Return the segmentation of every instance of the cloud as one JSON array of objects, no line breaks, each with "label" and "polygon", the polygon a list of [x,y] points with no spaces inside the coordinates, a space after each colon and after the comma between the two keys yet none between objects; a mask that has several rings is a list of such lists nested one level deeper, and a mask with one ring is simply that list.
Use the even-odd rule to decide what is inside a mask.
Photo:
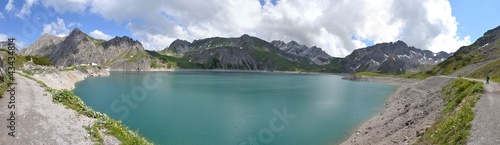
[{"label": "cloud", "polygon": [[4,19],[5,17],[1,11],[0,14],[0,19]]},{"label": "cloud", "polygon": [[13,4],[14,0],[9,0],[5,7],[5,11],[9,12],[13,10],[15,7]]},{"label": "cloud", "polygon": [[113,37],[107,34],[105,34],[99,30],[95,30],[91,32],[90,31],[90,36],[91,36],[98,39],[109,40],[112,38],[113,38]]},{"label": "cloud", "polygon": [[29,17],[31,13],[31,10],[32,6],[38,2],[38,0],[26,0],[24,4],[23,5],[23,6],[19,12],[19,13],[16,14],[16,16],[22,19],[25,19]]},{"label": "cloud", "polygon": [[92,0],[43,0],[42,2],[45,7],[49,7],[54,9],[55,11],[59,13],[70,12],[83,12],[88,6]]},{"label": "cloud", "polygon": [[229,37],[237,37],[247,33],[269,41],[273,40],[296,41],[303,44],[320,47],[333,56],[345,56],[349,54],[355,49],[367,46],[366,42],[380,43],[401,40],[405,41],[409,45],[428,50],[453,52],[457,50],[460,46],[470,44],[470,36],[460,37],[457,33],[457,27],[458,23],[451,12],[451,6],[448,0],[376,0],[353,0],[345,1],[317,0],[313,1],[293,0],[281,0],[274,2],[267,0],[261,2],[256,0],[171,0],[167,1],[157,0],[138,1],[134,0],[108,0],[104,1],[80,0],[66,1],[56,0],[42,1],[44,6],[54,8],[58,13],[87,11],[118,23],[126,23],[126,27],[137,38],[141,40],[146,48],[156,50],[163,49],[176,39],[192,40],[216,36]]},{"label": "cloud", "polygon": [[[17,49],[22,49],[26,46],[24,42],[19,40],[16,40],[15,43]],[[8,39],[9,37],[5,34],[0,33],[0,42],[3,41],[8,41]],[[4,46],[2,47],[6,47],[8,46]]]},{"label": "cloud", "polygon": [[66,27],[80,27],[84,26],[80,23],[76,22],[73,22],[67,25],[69,26]]},{"label": "cloud", "polygon": [[0,33],[0,41],[7,41],[8,38],[7,35]]},{"label": "cloud", "polygon": [[43,33],[41,34],[45,34],[45,33],[58,36],[60,37],[64,37],[68,35],[70,31],[66,26],[64,20],[59,18],[58,17],[56,22],[52,22],[48,24],[45,24],[43,28]]}]

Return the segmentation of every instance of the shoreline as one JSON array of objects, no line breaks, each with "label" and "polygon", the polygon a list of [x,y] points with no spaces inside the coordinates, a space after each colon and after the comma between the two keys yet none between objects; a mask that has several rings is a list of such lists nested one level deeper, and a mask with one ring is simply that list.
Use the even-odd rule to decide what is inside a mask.
[{"label": "shoreline", "polygon": [[442,77],[433,77],[423,80],[418,80],[402,78],[378,77],[356,76],[347,76],[342,79],[354,81],[378,82],[390,85],[398,86],[395,92],[390,95],[386,101],[385,107],[379,114],[372,117],[361,124],[357,128],[353,129],[351,133],[346,139],[334,144],[348,145],[355,144],[410,144],[415,142],[417,138],[425,132],[427,128],[434,124],[439,116],[442,109],[444,108],[439,90],[446,85],[455,79]]},{"label": "shoreline", "polygon": [[[233,73],[231,72],[240,73],[274,73],[293,74],[304,74],[331,75],[346,76],[349,74],[343,73],[338,73],[318,72],[311,72],[303,71],[305,72],[299,71],[278,71],[258,70],[239,70],[221,69],[152,69],[148,70],[142,70],[138,72],[227,72]],[[110,72],[137,72],[136,70],[107,70]]]}]

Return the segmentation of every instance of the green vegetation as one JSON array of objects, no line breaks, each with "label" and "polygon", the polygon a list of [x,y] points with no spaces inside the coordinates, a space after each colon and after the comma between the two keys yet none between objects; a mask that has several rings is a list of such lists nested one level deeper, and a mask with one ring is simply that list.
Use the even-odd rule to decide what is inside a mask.
[{"label": "green vegetation", "polygon": [[384,77],[394,77],[394,76],[386,74],[377,73],[373,72],[358,72],[354,74],[357,76],[369,76]]},{"label": "green vegetation", "polygon": [[419,138],[415,144],[466,144],[467,137],[470,133],[471,123],[475,115],[473,109],[476,103],[480,96],[479,95],[483,90],[483,82],[470,81],[463,79],[458,78],[454,81],[441,89],[444,95],[443,100],[446,106],[445,107],[436,123],[425,132],[422,137]]},{"label": "green vegetation", "polygon": [[431,70],[433,74],[439,74],[441,71],[440,75],[448,75],[467,66],[471,64],[473,64],[485,59],[485,56],[467,52],[468,53],[460,53],[456,54],[445,61],[439,64],[435,68]]},{"label": "green vegetation", "polygon": [[95,47],[97,48],[102,45],[102,43],[106,42],[106,40],[98,39],[96,39],[86,34],[84,34],[88,37],[84,38],[85,41],[89,41],[88,39],[93,42]]},{"label": "green vegetation", "polygon": [[483,67],[478,69],[469,75],[468,77],[480,79],[485,79],[487,75],[491,78],[492,81],[496,82],[500,82],[500,59],[492,62],[491,62]]},{"label": "green vegetation", "polygon": [[430,71],[426,71],[424,72],[408,73],[400,75],[401,77],[413,79],[417,79],[422,80],[435,75]]},{"label": "green vegetation", "polygon": [[33,62],[34,63],[38,65],[48,66],[52,66],[54,65],[48,58],[40,56],[25,56],[25,60],[29,61],[32,60]]},{"label": "green vegetation", "polygon": [[80,114],[97,119],[97,120],[93,125],[85,127],[91,136],[91,137],[95,144],[103,144],[104,142],[100,131],[105,130],[109,134],[114,136],[121,141],[122,144],[127,145],[147,145],[154,144],[142,137],[140,135],[136,130],[136,132],[132,131],[127,127],[125,126],[119,121],[112,119],[106,115],[95,111],[91,108],[86,105],[79,97],[73,94],[73,92],[66,89],[61,90],[57,90],[50,88],[42,82],[37,80],[30,76],[22,73],[17,73],[23,76],[33,80],[37,82],[49,92],[51,93],[53,98],[53,102],[60,103],[76,111]]},{"label": "green vegetation", "polygon": [[51,92],[53,95],[53,101],[56,102],[61,103],[68,107],[76,111],[80,114],[97,119],[93,126],[86,127],[89,132],[93,138],[93,140],[98,142],[99,144],[103,143],[102,135],[98,131],[105,129],[107,133],[116,137],[125,145],[134,145],[138,144],[142,145],[147,144],[152,144],[144,138],[140,136],[138,132],[134,132],[130,130],[119,121],[109,118],[108,116],[95,111],[89,107],[85,105],[85,103],[71,91],[64,89],[62,90],[54,90]]},{"label": "green vegetation", "polygon": [[1,84],[0,82],[0,98],[4,98],[3,97],[4,92],[8,89],[10,85],[13,81],[11,79],[9,75],[3,75],[2,78],[3,80]]}]

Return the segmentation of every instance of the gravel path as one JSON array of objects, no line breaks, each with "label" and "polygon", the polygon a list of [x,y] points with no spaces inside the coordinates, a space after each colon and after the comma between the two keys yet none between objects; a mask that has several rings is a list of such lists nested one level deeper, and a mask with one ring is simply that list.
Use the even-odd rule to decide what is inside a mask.
[{"label": "gravel path", "polygon": [[11,86],[16,88],[15,95],[15,137],[12,137],[7,134],[12,130],[6,127],[10,122],[5,120],[10,118],[10,109],[8,109],[10,98],[9,92],[5,92],[2,99],[0,99],[0,118],[1,122],[0,135],[0,144],[8,145],[25,144],[56,144],[89,145],[94,143],[87,137],[87,132],[83,127],[95,122],[93,119],[77,114],[77,112],[66,108],[61,104],[52,103],[52,97],[50,93],[46,91],[36,82],[21,76],[17,75],[15,76],[17,85]]},{"label": "gravel path", "polygon": [[[496,145],[500,144],[500,83],[494,83],[490,82],[490,84],[484,84],[485,92],[477,103],[475,107],[476,112],[476,116],[472,122],[471,134],[468,139],[468,144],[473,145],[492,145],[496,144]],[[486,82],[483,79],[482,82]]]}]

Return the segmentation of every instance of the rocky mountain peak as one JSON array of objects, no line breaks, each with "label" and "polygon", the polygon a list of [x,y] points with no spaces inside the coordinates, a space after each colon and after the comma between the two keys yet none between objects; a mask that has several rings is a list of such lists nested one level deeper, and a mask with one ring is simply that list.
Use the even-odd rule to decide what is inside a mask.
[{"label": "rocky mountain peak", "polygon": [[357,72],[363,72],[363,71],[384,73],[399,74],[404,73],[407,71],[419,71],[421,68],[421,66],[432,66],[437,64],[443,61],[451,55],[445,52],[441,52],[436,54],[428,50],[423,50],[408,46],[405,42],[401,41],[397,41],[392,43],[383,43],[368,47],[355,50],[353,53],[342,60],[341,65],[342,72],[348,73]]},{"label": "rocky mountain peak", "polygon": [[243,35],[239,38],[245,42],[249,42],[253,41],[252,37],[247,34],[245,34]]},{"label": "rocky mountain peak", "polygon": [[300,46],[300,44],[293,40],[289,42],[288,45],[291,45]]},{"label": "rocky mountain peak", "polygon": [[400,40],[397,41],[393,43],[393,44],[398,47],[408,47],[408,45],[404,42]]},{"label": "rocky mountain peak", "polygon": [[497,34],[497,36],[500,32],[500,26],[498,26],[495,28],[487,31],[484,35],[488,35],[491,34],[489,35],[493,34]]},{"label": "rocky mountain peak", "polygon": [[286,43],[282,41],[272,41],[274,42],[270,43],[281,50],[293,55],[307,58],[315,64],[320,65],[325,65],[330,63],[333,58],[325,52],[322,49],[315,46],[310,48],[304,45],[302,45],[297,42],[293,40],[288,43]]},{"label": "rocky mountain peak", "polygon": [[69,37],[76,37],[84,35],[87,35],[79,29],[77,28],[76,28],[72,30],[68,36]]}]

